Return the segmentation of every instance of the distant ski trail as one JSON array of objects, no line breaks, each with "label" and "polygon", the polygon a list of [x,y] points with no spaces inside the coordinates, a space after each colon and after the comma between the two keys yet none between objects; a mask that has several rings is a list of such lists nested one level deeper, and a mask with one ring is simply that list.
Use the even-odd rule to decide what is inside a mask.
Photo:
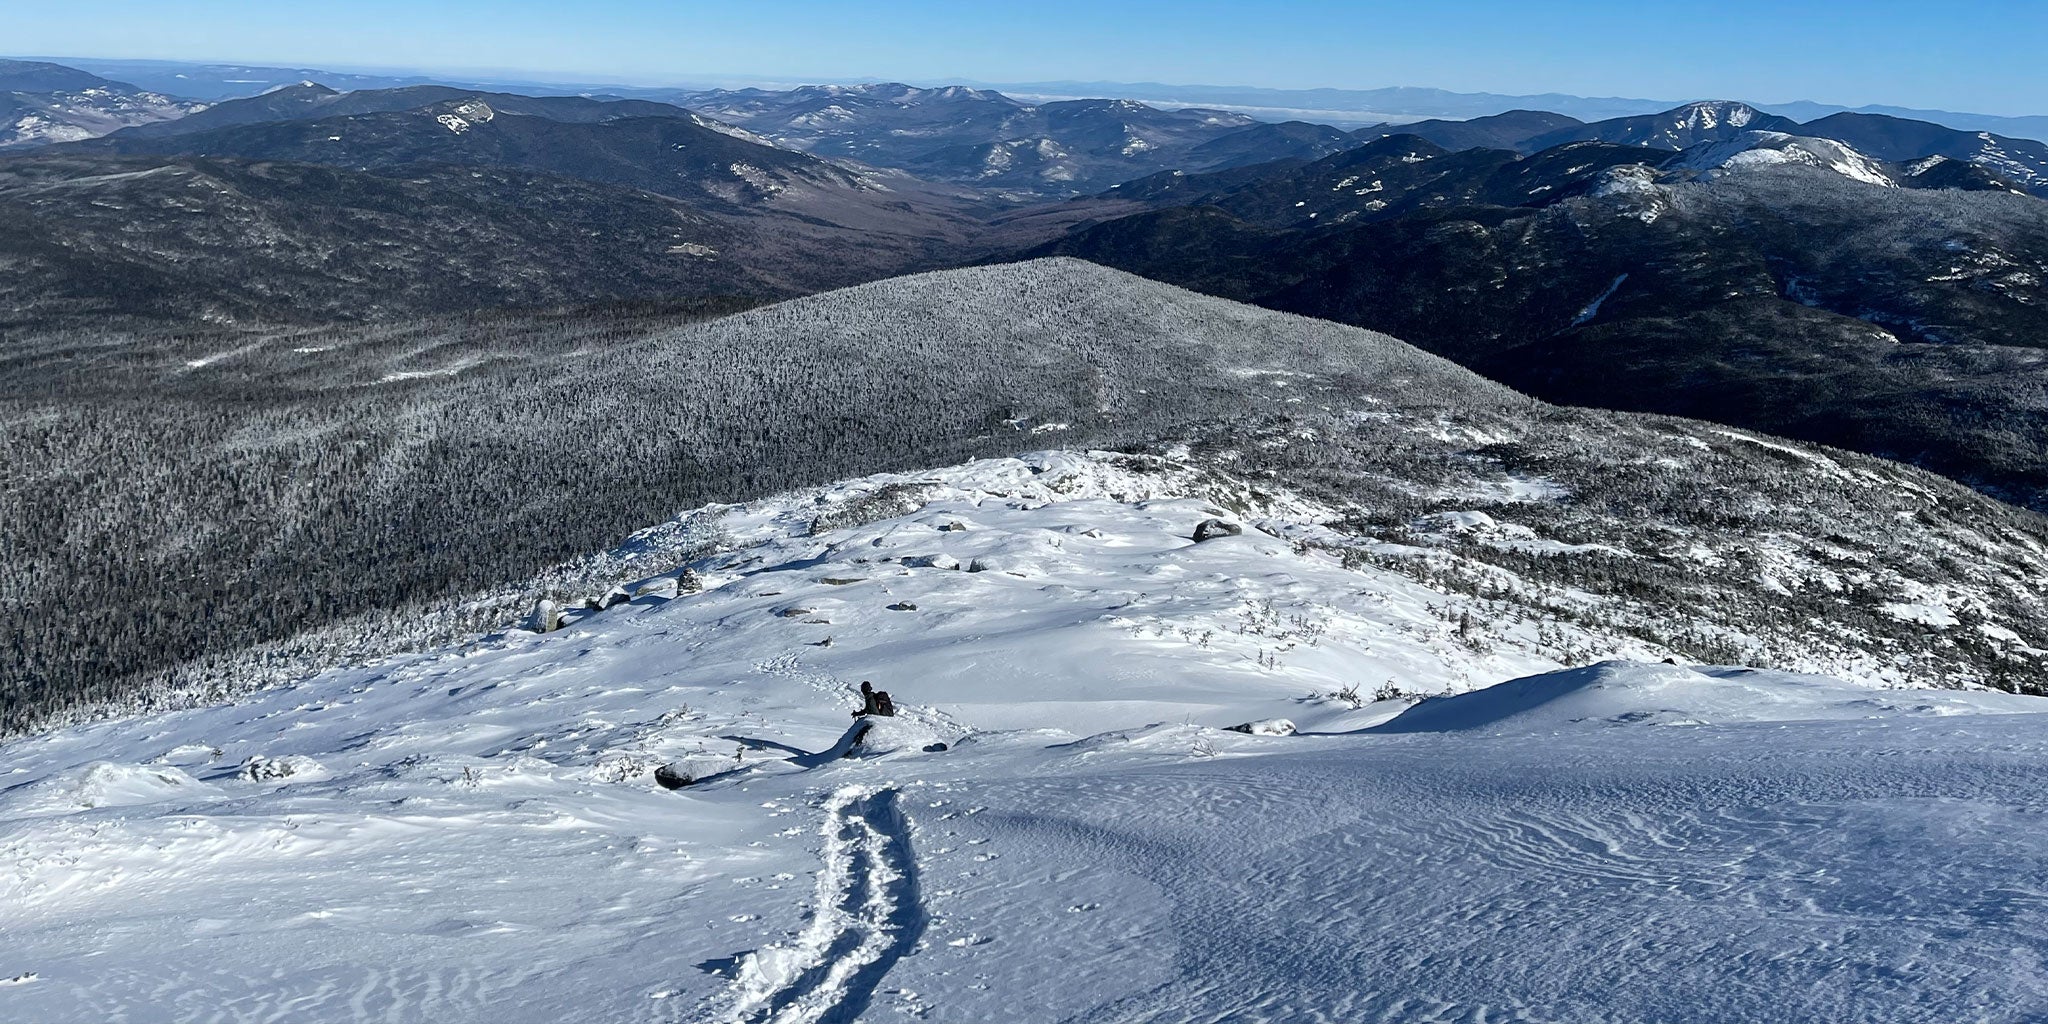
[{"label": "distant ski trail", "polygon": [[928,922],[910,848],[907,823],[898,806],[896,791],[854,785],[836,791],[827,801],[822,868],[818,877],[816,902],[808,928],[791,944],[766,946],[744,958],[736,985],[740,996],[725,1019],[746,1024],[847,1024],[863,1015],[883,976],[919,942]]}]

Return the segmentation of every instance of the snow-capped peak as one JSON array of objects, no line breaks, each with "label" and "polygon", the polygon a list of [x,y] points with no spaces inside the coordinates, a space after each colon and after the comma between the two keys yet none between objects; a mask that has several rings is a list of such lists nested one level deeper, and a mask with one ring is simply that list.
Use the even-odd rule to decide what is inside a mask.
[{"label": "snow-capped peak", "polygon": [[1673,119],[1673,126],[1680,129],[1709,130],[1724,126],[1738,128],[1746,126],[1759,118],[1762,113],[1744,102],[1728,100],[1709,100],[1690,103],[1669,112]]}]

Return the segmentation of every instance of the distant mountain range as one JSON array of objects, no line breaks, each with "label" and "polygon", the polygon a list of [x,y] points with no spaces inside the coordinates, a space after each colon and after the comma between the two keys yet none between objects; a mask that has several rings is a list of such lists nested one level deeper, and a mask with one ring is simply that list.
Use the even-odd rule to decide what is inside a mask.
[{"label": "distant mountain range", "polygon": [[[1709,143],[1729,143],[1758,132],[1831,140],[1883,161],[1905,164],[1938,159],[1972,165],[1999,183],[2048,196],[2048,142],[1954,129],[1938,124],[1878,114],[1838,113],[1803,124],[1735,101],[1701,101],[1648,115],[1624,117],[1588,124],[1545,112],[1517,111],[1464,121],[1434,121],[1357,131],[1358,137],[1418,136],[1451,150],[1491,147],[1533,153],[1576,142],[1591,141],[1678,151]],[[1930,163],[1900,181],[1932,168]]]},{"label": "distant mountain range", "polygon": [[312,80],[340,90],[387,89],[429,84],[473,84],[425,75],[388,75],[362,74],[321,69],[177,61],[106,59],[79,57],[42,57],[37,59],[56,63],[129,82],[153,91],[210,102],[254,96],[276,88]]},{"label": "distant mountain range", "polygon": [[692,113],[670,104],[639,100],[608,100],[574,96],[532,96],[435,85],[341,91],[314,82],[306,81],[278,87],[257,96],[224,101],[175,121],[141,126],[124,134],[125,138],[148,138],[195,134],[211,129],[262,123],[397,112],[424,108],[437,103],[479,102],[500,113],[537,116],[560,122],[600,122],[640,116],[688,118]]},{"label": "distant mountain range", "polygon": [[2020,503],[2048,508],[2048,402],[2031,382],[2048,333],[2048,208],[2029,196],[2048,196],[2048,144],[1883,115],[1839,113],[1802,123],[1748,104],[1714,100],[1590,122],[1549,110],[1346,130],[1309,121],[1265,122],[1216,108],[1163,110],[1126,98],[1033,103],[987,90],[882,84],[621,97],[541,95],[423,84],[346,92],[304,82],[0,161],[0,293],[14,331],[122,322],[232,326],[392,318],[427,313],[694,298],[746,304],[919,270],[1037,255],[1073,255],[1237,299],[1388,331],[1542,397],[1567,403],[1687,414],[1912,461]]},{"label": "distant mountain range", "polygon": [[[1561,92],[1504,95],[1497,92],[1452,92],[1438,88],[1299,88],[1248,88],[1244,86],[1172,86],[1152,82],[976,82],[982,86],[1028,98],[1066,98],[1070,96],[1122,96],[1166,106],[1215,106],[1271,119],[1306,119],[1342,125],[1369,125],[1435,119],[1458,121],[1513,111],[1551,111],[1587,122],[1665,112],[1678,102],[1614,96],[1575,96]],[[1758,103],[1757,109],[1800,122],[1843,113],[1905,117],[1969,131],[1987,131],[2048,142],[2048,115],[2008,117],[1875,104],[1848,106],[1808,100]]]},{"label": "distant mountain range", "polygon": [[[1166,174],[1127,184],[1094,201],[1103,216],[1033,254],[1075,256],[1212,293],[1389,332],[1546,400],[1701,417],[1918,463],[2024,504],[2048,509],[2048,384],[2040,374],[2048,344],[2048,208],[1981,163],[1930,156],[1903,163],[1877,158],[1837,140],[1751,128],[1775,123],[1725,107],[1589,126],[1573,135],[1622,134],[1643,142],[1694,143],[1682,151],[1584,138],[1526,155],[1503,149],[1451,149],[1401,133],[1313,162],[1287,161],[1206,175]],[[1837,115],[1857,131],[1891,122],[1873,115]]]},{"label": "distant mountain range", "polygon": [[[1527,94],[1470,93],[1419,87],[1364,89],[1278,89],[1257,87],[1092,81],[982,82],[927,82],[931,88],[959,85],[1001,92],[1028,103],[1097,98],[1132,99],[1163,107],[1197,106],[1238,111],[1268,121],[1306,120],[1350,128],[1433,119],[1464,120],[1517,110],[1543,110],[1591,121],[1661,112],[1679,104],[1673,99],[1590,97],[1559,93]],[[167,95],[211,101],[252,95],[310,79],[337,89],[385,89],[430,84],[530,94],[580,94],[665,100],[706,90],[711,84],[652,87],[619,83],[546,81],[509,72],[502,75],[389,74],[196,62],[117,60],[76,57],[35,57],[123,80]],[[1838,113],[1876,114],[1926,121],[1966,131],[1982,131],[2048,142],[2048,115],[2006,116],[1884,105],[1846,106],[1799,100],[1781,103],[1758,103],[1759,109],[1794,120],[1809,121]],[[769,90],[788,88],[765,81],[754,87]],[[875,84],[847,81],[827,84]]]},{"label": "distant mountain range", "polygon": [[188,119],[0,159],[0,219],[1,325],[72,324],[117,316],[227,323],[377,318],[442,311],[707,296],[763,299],[799,294],[960,260],[975,252],[978,201],[968,194],[897,173],[843,166],[783,148],[681,109],[647,102],[464,93],[433,86],[340,93],[310,84],[217,105]]},{"label": "distant mountain range", "polygon": [[177,119],[203,109],[204,104],[156,93],[65,66],[42,62],[0,60],[0,150],[90,138],[131,126]]},{"label": "distant mountain range", "polygon": [[[1192,163],[1207,169],[1244,160],[1257,162],[1303,149],[1319,152],[1316,140],[1272,137],[1238,148],[1212,146],[1228,135],[1267,126],[1242,113],[1194,108],[1166,111],[1129,100],[1088,99],[1031,105],[998,93],[961,87],[924,89],[894,84],[808,87],[788,91],[724,90],[676,96],[675,102],[765,136],[779,144],[817,155],[903,169],[933,179],[1012,193],[1021,198],[1086,193],[1141,175]],[[1341,144],[1334,129],[1323,129],[1325,143]]]},{"label": "distant mountain range", "polygon": [[[1026,98],[1057,98],[1084,96],[1119,96],[1168,106],[1197,105],[1255,112],[1269,119],[1303,118],[1357,126],[1385,122],[1398,123],[1422,119],[1467,119],[1517,110],[1541,110],[1569,115],[1581,120],[1602,120],[1660,112],[1679,105],[1671,100],[1605,97],[1593,98],[1557,93],[1518,95],[1455,92],[1438,89],[1403,87],[1366,90],[1324,89],[1298,90],[1148,83],[1055,81],[1022,83],[977,83]],[[1755,104],[1761,110],[1794,120],[1811,120],[1839,113],[1875,114],[1928,121],[1967,131],[1985,131],[2048,142],[2048,115],[2006,116],[1882,105],[1848,106],[1802,101]]]},{"label": "distant mountain range", "polygon": [[1637,98],[1592,98],[1563,94],[1508,95],[1488,93],[1462,93],[1433,88],[1399,87],[1364,90],[1327,88],[1297,89],[1095,81],[1044,81],[992,84],[988,87],[1027,97],[1059,98],[1089,96],[1117,96],[1170,106],[1195,105],[1252,111],[1271,118],[1323,120],[1353,127],[1428,118],[1464,119],[1518,109],[1543,109],[1589,121],[1652,112],[1672,107],[1672,102]]}]

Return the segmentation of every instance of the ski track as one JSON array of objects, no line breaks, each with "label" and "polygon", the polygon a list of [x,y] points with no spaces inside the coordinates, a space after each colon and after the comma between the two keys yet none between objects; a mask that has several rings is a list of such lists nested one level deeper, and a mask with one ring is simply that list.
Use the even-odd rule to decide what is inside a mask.
[{"label": "ski track", "polygon": [[822,868],[818,876],[816,900],[808,927],[792,944],[769,946],[748,955],[739,967],[738,998],[724,1019],[739,1024],[848,1024],[861,1018],[885,975],[920,942],[928,923],[910,843],[909,825],[899,806],[897,790],[848,785],[827,798]]}]

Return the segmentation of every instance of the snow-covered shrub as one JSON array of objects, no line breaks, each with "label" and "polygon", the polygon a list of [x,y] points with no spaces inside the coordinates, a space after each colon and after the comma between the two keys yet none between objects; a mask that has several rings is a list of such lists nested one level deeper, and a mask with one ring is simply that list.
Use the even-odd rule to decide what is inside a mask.
[{"label": "snow-covered shrub", "polygon": [[239,778],[251,782],[273,782],[312,774],[320,768],[318,762],[310,758],[298,755],[279,757],[255,755],[245,760],[238,770]]},{"label": "snow-covered shrub", "polygon": [[923,484],[897,483],[888,485],[820,513],[811,523],[810,532],[814,535],[841,529],[848,529],[910,514],[923,507],[932,493],[932,487]]}]

